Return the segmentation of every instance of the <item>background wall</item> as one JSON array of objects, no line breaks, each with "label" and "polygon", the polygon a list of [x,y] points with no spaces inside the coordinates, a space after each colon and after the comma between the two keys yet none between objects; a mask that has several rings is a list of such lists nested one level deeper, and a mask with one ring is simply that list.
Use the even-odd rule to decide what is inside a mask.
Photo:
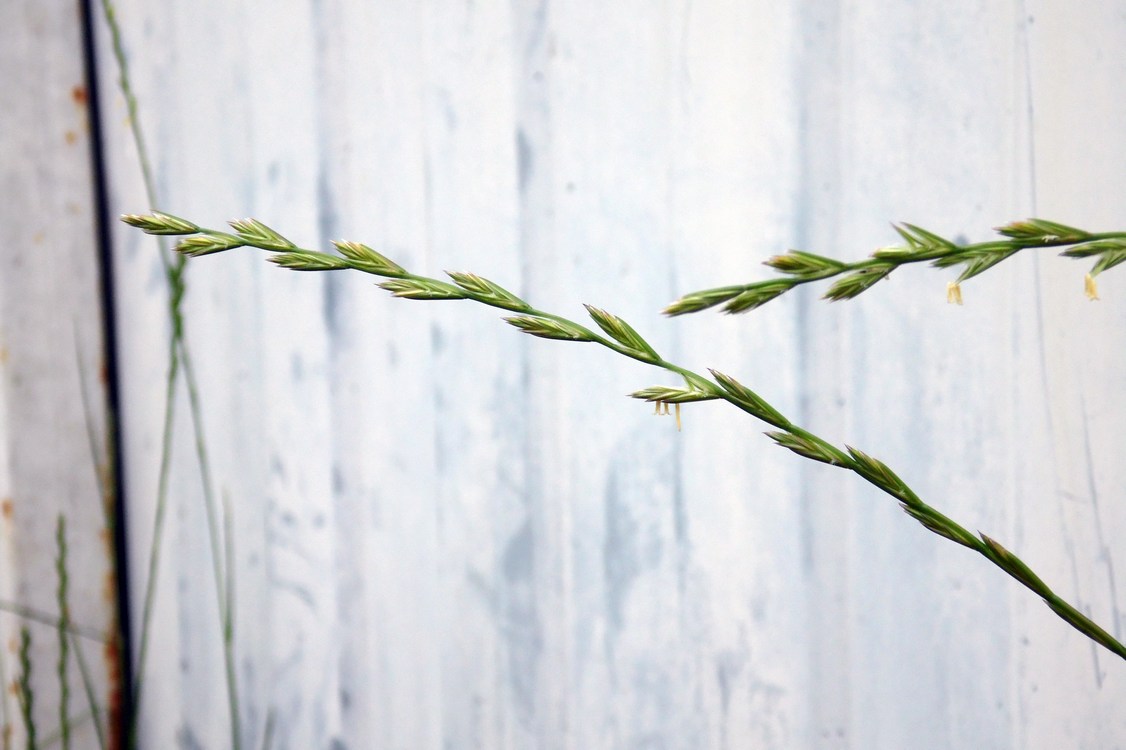
[{"label": "background wall", "polygon": [[[105,355],[105,329],[94,172],[91,98],[84,58],[82,17],[77,3],[4,2],[0,4],[0,208],[0,687],[0,748],[26,747],[16,682],[22,673],[19,656],[22,631],[27,630],[33,717],[41,747],[59,746],[63,714],[69,718],[71,748],[98,747],[98,738],[107,736],[108,715],[119,720],[124,698],[118,629],[112,517],[114,492],[113,449],[108,411],[111,369]],[[66,570],[63,596],[69,616],[69,634],[60,644],[60,567]]]},{"label": "background wall", "polygon": [[[1126,528],[1126,426],[1126,285],[1117,271],[1101,277],[1102,302],[1083,298],[1083,264],[1029,251],[965,285],[964,307],[945,304],[946,272],[908,268],[851,303],[820,302],[821,288],[797,292],[745,317],[661,318],[659,308],[685,291],[766,277],[760,261],[791,246],[851,260],[897,240],[886,223],[904,219],[958,239],[985,240],[994,225],[1033,214],[1099,231],[1124,228],[1126,10],[1103,2],[594,2],[122,2],[117,6],[154,161],[159,207],[209,226],[252,215],[309,248],[340,237],[364,241],[420,274],[469,269],[507,286],[540,308],[579,318],[585,301],[621,314],[672,361],[729,372],[815,432],[880,456],[940,510],[1010,546],[1066,597],[1122,638]],[[360,274],[297,274],[276,270],[251,250],[190,262],[185,320],[216,494],[231,506],[237,666],[243,739],[255,747],[272,712],[275,748],[1126,748],[1126,664],[1092,645],[987,562],[928,533],[862,480],[774,448],[751,418],[721,404],[686,406],[683,432],[624,394],[671,378],[600,349],[518,336],[484,307],[391,300]],[[193,428],[181,401],[142,731],[145,747],[222,747],[229,744],[220,631]],[[168,329],[166,289],[154,241],[122,226],[115,233],[131,557],[148,555],[156,494]],[[106,37],[99,62],[115,214],[147,210]],[[148,575],[134,564],[135,592]]]}]

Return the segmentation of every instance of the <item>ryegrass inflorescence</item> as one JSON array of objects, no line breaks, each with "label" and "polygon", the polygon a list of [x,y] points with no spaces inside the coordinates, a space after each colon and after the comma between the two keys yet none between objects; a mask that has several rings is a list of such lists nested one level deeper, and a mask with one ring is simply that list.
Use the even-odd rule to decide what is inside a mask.
[{"label": "ryegrass inflorescence", "polygon": [[786,276],[780,278],[702,290],[686,294],[666,307],[664,312],[671,316],[687,314],[722,305],[722,311],[731,314],[750,311],[803,284],[836,278],[823,297],[832,301],[851,299],[866,291],[902,265],[925,262],[939,268],[962,267],[961,274],[948,286],[948,300],[961,304],[960,284],[1023,250],[1048,247],[1067,247],[1061,255],[1074,258],[1098,257],[1085,279],[1085,292],[1090,299],[1097,299],[1096,275],[1126,261],[1126,232],[1093,233],[1055,222],[1030,218],[1002,226],[996,230],[1004,239],[971,244],[959,244],[913,224],[892,225],[905,244],[878,249],[868,258],[850,263],[798,250],[770,258],[763,263]]},{"label": "ryegrass inflorescence", "polygon": [[[840,448],[790,421],[758,394],[728,375],[710,369],[711,379],[662,358],[652,346],[626,322],[607,311],[587,305],[587,311],[604,336],[575,321],[536,308],[490,280],[465,272],[447,272],[451,282],[413,274],[368,246],[353,242],[335,242],[338,255],[303,249],[255,219],[230,221],[235,234],[201,227],[178,217],[155,211],[147,215],[124,215],[121,220],[150,234],[184,236],[175,249],[190,257],[246,246],[276,253],[269,260],[291,270],[314,271],[353,269],[388,279],[378,285],[398,297],[426,300],[470,300],[520,314],[503,319],[524,332],[542,338],[598,344],[612,351],[681,376],[684,386],[651,386],[629,396],[662,405],[722,399],[776,429],[765,433],[779,445],[809,459],[850,470],[898,501],[905,512],[931,532],[975,551],[1042,598],[1051,609],[1075,629],[1126,660],[1126,646],[1056,594],[1014,554],[988,535],[971,532],[926,503],[884,463],[853,447]],[[911,225],[899,228],[909,247],[880,251],[873,259],[850,265],[796,251],[767,262],[792,278],[704,292],[682,297],[707,301],[702,306],[691,303],[665,311],[676,315],[729,301],[728,312],[749,310],[801,283],[843,274],[827,295],[836,300],[854,297],[904,263],[931,260],[942,266],[966,265],[960,280],[972,277],[1026,246],[1074,245],[1067,253],[1079,257],[1100,256],[1092,275],[1126,260],[1126,234],[1094,235],[1050,222],[1031,220],[1002,227],[1010,242],[959,246]]]}]

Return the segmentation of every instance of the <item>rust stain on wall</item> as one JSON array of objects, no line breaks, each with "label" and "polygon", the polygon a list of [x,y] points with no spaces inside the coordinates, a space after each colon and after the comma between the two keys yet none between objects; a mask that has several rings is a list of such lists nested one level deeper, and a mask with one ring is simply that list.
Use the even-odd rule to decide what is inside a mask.
[{"label": "rust stain on wall", "polygon": [[64,135],[66,143],[69,145],[74,145],[78,139],[78,135],[72,130],[67,130]]},{"label": "rust stain on wall", "polygon": [[103,580],[103,584],[101,590],[102,595],[105,601],[112,604],[116,603],[116,586],[113,573],[111,572],[107,572]]},{"label": "rust stain on wall", "polygon": [[108,747],[112,750],[119,750],[123,745],[123,710],[124,704],[122,662],[122,653],[120,639],[120,630],[118,620],[115,614],[111,627],[112,636],[106,642],[103,652],[107,676],[107,709],[111,733],[109,738]]},{"label": "rust stain on wall", "polygon": [[0,515],[6,520],[12,520],[14,513],[14,504],[12,499],[6,496],[0,503]]},{"label": "rust stain on wall", "polygon": [[88,98],[86,88],[81,85],[74,85],[71,90],[71,97],[75,104],[79,106],[86,106]]}]

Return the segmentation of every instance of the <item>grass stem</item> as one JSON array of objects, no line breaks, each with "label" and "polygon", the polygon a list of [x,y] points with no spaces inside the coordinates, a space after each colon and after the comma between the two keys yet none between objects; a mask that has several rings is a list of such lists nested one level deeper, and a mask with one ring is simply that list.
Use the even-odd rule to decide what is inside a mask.
[{"label": "grass stem", "polygon": [[34,716],[34,694],[32,686],[32,664],[30,654],[32,642],[30,631],[26,626],[21,626],[18,653],[20,672],[17,685],[17,693],[26,734],[26,746],[29,750],[33,750],[37,747],[36,736],[36,726]]},{"label": "grass stem", "polygon": [[60,694],[58,707],[60,722],[60,737],[62,750],[70,750],[71,739],[69,717],[70,690],[69,675],[69,644],[68,627],[70,622],[69,609],[67,557],[68,549],[67,545],[65,517],[60,513],[57,518],[56,531],[56,567],[57,579],[56,598],[59,614],[57,634],[58,638],[58,649],[57,672]]}]

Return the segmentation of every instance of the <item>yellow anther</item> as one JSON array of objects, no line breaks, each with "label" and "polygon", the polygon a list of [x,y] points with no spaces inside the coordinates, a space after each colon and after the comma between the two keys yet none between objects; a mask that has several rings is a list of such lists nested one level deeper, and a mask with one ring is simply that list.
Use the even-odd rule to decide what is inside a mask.
[{"label": "yellow anther", "polygon": [[1084,284],[1085,293],[1088,299],[1093,301],[1099,299],[1098,294],[1097,286],[1095,281],[1091,274],[1088,273],[1085,277]]},{"label": "yellow anther", "polygon": [[947,286],[947,302],[959,305],[963,305],[963,300],[960,286],[958,282],[950,282]]}]

